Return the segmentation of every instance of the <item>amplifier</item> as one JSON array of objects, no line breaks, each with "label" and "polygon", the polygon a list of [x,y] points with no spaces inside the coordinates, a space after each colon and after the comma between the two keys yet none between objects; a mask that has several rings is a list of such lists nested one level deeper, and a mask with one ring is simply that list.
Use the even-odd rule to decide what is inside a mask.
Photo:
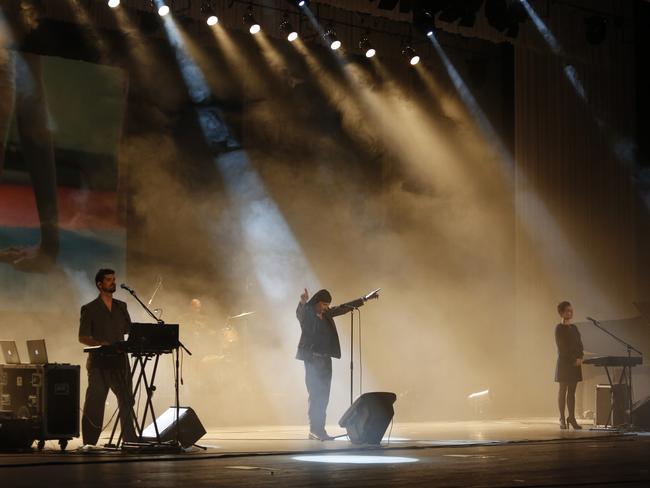
[{"label": "amplifier", "polygon": [[627,416],[629,400],[629,386],[624,384],[606,385],[600,384],[596,386],[596,405],[594,423],[597,426],[618,426],[627,423]]}]

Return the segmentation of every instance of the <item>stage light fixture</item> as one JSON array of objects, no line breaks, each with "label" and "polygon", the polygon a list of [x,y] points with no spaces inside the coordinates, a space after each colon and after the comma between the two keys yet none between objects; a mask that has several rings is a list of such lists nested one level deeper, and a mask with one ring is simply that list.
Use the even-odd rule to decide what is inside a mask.
[{"label": "stage light fixture", "polygon": [[158,15],[162,17],[163,17],[169,14],[170,10],[170,8],[166,5],[164,4],[158,8]]},{"label": "stage light fixture", "polygon": [[260,32],[261,26],[257,23],[251,7],[249,7],[247,13],[243,17],[243,22],[248,28],[250,33],[254,35]]},{"label": "stage light fixture", "polygon": [[486,390],[481,390],[481,391],[469,394],[467,398],[469,399],[473,399],[482,397],[486,395],[489,395],[489,389],[484,389]]},{"label": "stage light fixture", "polygon": [[361,40],[359,44],[359,47],[364,53],[367,58],[371,58],[375,56],[376,52],[376,51],[373,47],[368,38],[364,36]]},{"label": "stage light fixture", "polygon": [[330,28],[325,34],[324,37],[329,46],[331,50],[337,50],[341,47],[341,43],[336,34],[334,30]]},{"label": "stage light fixture", "polygon": [[213,26],[217,24],[219,20],[216,14],[216,10],[214,4],[214,0],[202,0],[201,5],[200,11],[206,17],[206,22],[209,26]]},{"label": "stage light fixture", "polygon": [[414,9],[413,14],[413,24],[415,28],[419,31],[423,33],[428,37],[434,36],[435,30],[435,14],[438,10],[432,10],[433,5],[429,5],[425,8],[418,8]]},{"label": "stage light fixture", "polygon": [[473,409],[476,416],[482,416],[486,412],[490,405],[491,399],[491,394],[489,388],[484,390],[469,394],[467,398],[470,405]]},{"label": "stage light fixture", "polygon": [[401,53],[408,59],[410,64],[414,66],[418,64],[420,60],[420,58],[412,47],[408,46]]},{"label": "stage light fixture", "polygon": [[111,8],[115,8],[119,6],[120,4],[120,0],[108,0],[108,6]]},{"label": "stage light fixture", "polygon": [[298,34],[291,24],[286,14],[283,20],[280,25],[280,31],[286,35],[288,41],[291,42],[295,41],[298,37]]}]

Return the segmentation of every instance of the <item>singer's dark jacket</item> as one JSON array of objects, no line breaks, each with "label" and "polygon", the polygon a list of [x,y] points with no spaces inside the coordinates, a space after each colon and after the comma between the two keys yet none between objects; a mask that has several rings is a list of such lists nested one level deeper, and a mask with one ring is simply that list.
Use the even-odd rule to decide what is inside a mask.
[{"label": "singer's dark jacket", "polygon": [[[126,303],[116,299],[112,299],[112,308],[110,311],[99,296],[96,299],[86,304],[81,307],[80,318],[79,337],[85,336],[89,336],[98,341],[114,344],[124,340],[124,334],[128,334],[130,330],[131,322]],[[103,368],[121,367],[125,356],[120,359],[114,359],[102,357],[96,352],[90,352],[87,364],[88,368],[98,367]]]},{"label": "singer's dark jacket", "polygon": [[299,303],[296,312],[297,317],[302,331],[297,351],[296,358],[303,361],[312,359],[314,355],[327,356],[337,358],[341,358],[341,352],[339,339],[333,317],[345,314],[353,309],[361,306],[365,303],[363,299],[359,299],[352,302],[330,308],[324,315],[322,319],[317,316],[314,306],[308,303],[305,304]]},{"label": "singer's dark jacket", "polygon": [[576,366],[576,360],[583,357],[583,346],[580,334],[577,328],[574,324],[566,325],[561,323],[556,325],[555,336],[558,354],[555,376],[555,381],[559,382],[574,383],[582,381],[582,370],[580,366]]}]

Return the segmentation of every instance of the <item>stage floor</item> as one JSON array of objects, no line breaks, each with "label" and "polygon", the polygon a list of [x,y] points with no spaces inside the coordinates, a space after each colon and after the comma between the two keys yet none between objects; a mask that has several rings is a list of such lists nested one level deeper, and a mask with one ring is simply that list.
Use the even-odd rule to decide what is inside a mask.
[{"label": "stage floor", "polygon": [[[229,486],[274,485],[295,486],[504,486],[650,486],[650,434],[642,432],[607,432],[590,430],[586,422],[582,431],[560,431],[555,419],[530,418],[516,420],[395,424],[380,447],[354,445],[345,438],[324,442],[307,440],[305,426],[212,429],[198,442],[205,450],[194,447],[177,454],[137,451],[127,452],[102,449],[80,450],[80,439],[71,441],[66,451],[61,453],[57,441],[48,441],[43,451],[0,453],[0,477],[3,487],[26,487],[56,481],[57,486]],[[330,427],[330,435],[344,433],[340,428]]]}]

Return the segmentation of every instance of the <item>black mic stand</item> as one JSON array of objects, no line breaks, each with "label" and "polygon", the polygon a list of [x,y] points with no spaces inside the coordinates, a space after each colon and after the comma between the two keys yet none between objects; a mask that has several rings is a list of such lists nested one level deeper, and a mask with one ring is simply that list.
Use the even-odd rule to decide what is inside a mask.
[{"label": "black mic stand", "polygon": [[147,306],[147,305],[142,302],[133,289],[130,288],[125,286],[120,286],[124,289],[130,293],[142,307],[159,325],[164,325],[164,321],[156,316]]},{"label": "black mic stand", "polygon": [[[159,325],[164,325],[164,321],[156,316],[140,299],[132,288],[123,288],[126,290],[132,295],[145,310]],[[178,346],[182,348],[187,354],[191,356],[192,354],[183,344],[179,339]]]},{"label": "black mic stand", "polygon": [[351,312],[350,331],[350,350],[351,348],[350,357],[350,405],[352,405],[354,400],[353,383],[354,385],[354,312],[359,311],[359,307],[365,304],[366,301],[372,298],[378,298],[377,292],[380,290],[376,290],[370,294],[356,300],[339,305],[338,308],[346,308]]},{"label": "black mic stand", "polygon": [[[179,383],[180,370],[179,355],[179,348],[182,348],[190,357],[192,354],[183,344],[179,339],[178,344],[178,348],[176,349],[175,368],[175,429],[176,445],[180,447],[179,436],[179,418],[180,406]],[[158,325],[164,325],[164,321],[156,316],[139,298],[133,289],[126,287],[122,287],[129,292],[149,315],[155,320]],[[142,437],[142,431],[144,428],[144,421],[140,433]],[[154,425],[156,422],[155,415],[153,419]],[[145,364],[141,364],[144,372]],[[156,425],[156,432],[158,435],[158,430]],[[157,359],[156,361],[156,368],[157,366]]]},{"label": "black mic stand", "polygon": [[[600,324],[600,322],[590,317],[586,318],[592,322],[595,326],[607,334],[626,347],[628,360],[628,364],[623,367],[622,377],[625,377],[628,387],[628,407],[626,411],[628,419],[628,425],[632,427],[632,406],[633,398],[632,387],[631,352],[633,351],[642,356],[643,353],[631,345],[608,330]],[[611,377],[610,379],[610,385],[611,383]]]},{"label": "black mic stand", "polygon": [[358,308],[347,305],[343,305],[350,309],[350,315],[351,319],[350,324],[350,359],[350,405],[354,404],[353,403],[353,394],[354,372],[354,312],[358,310]]}]

